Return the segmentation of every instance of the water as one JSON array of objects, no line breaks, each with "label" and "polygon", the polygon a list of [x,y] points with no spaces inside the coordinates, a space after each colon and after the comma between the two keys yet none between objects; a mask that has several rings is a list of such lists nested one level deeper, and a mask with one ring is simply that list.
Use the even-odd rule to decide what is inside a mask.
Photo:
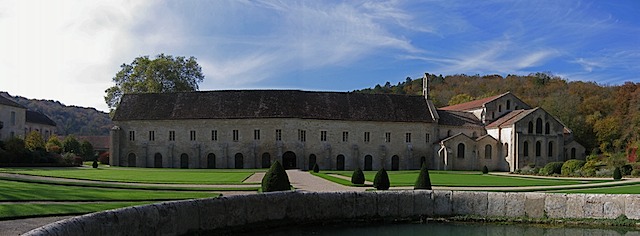
[{"label": "water", "polygon": [[421,235],[436,235],[440,236],[455,235],[485,236],[486,235],[515,235],[519,236],[536,235],[548,235],[552,236],[567,235],[608,235],[612,236],[625,235],[640,235],[640,230],[631,228],[606,228],[602,229],[583,227],[566,227],[555,225],[551,226],[529,225],[522,224],[518,225],[485,224],[473,223],[435,223],[413,224],[406,223],[400,224],[385,224],[381,223],[376,225],[339,225],[317,226],[293,227],[284,227],[245,234],[243,235],[262,235],[279,236],[292,235],[337,236],[335,235],[350,236],[362,235],[371,236],[393,236],[400,235],[404,236]]}]

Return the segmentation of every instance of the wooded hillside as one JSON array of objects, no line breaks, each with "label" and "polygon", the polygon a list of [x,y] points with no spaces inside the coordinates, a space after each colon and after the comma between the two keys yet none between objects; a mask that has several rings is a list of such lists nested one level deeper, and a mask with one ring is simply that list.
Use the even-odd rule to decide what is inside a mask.
[{"label": "wooded hillside", "polygon": [[[640,83],[628,82],[622,85],[608,86],[590,82],[574,81],[570,82],[562,78],[545,73],[535,73],[526,76],[510,75],[503,77],[499,75],[451,75],[447,76],[437,75],[429,75],[430,89],[430,97],[437,107],[441,107],[504,93],[509,91],[533,107],[539,106],[560,120],[573,131],[577,141],[581,143],[590,151],[614,151],[621,151],[631,144],[636,145],[640,137]],[[393,86],[388,82],[384,85],[376,85],[375,87],[356,91],[366,93],[388,93],[422,95],[422,79],[407,79]]]}]

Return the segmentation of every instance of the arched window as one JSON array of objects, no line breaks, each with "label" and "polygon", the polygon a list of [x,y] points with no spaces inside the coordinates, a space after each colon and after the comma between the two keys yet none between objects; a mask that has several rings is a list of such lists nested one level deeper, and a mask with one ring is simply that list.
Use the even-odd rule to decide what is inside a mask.
[{"label": "arched window", "polygon": [[536,133],[538,134],[542,134],[542,119],[540,118],[539,117],[536,121]]},{"label": "arched window", "polygon": [[472,138],[476,138],[477,137],[477,133],[474,131],[472,134]]},{"label": "arched window", "polygon": [[458,144],[457,149],[457,157],[460,158],[465,158],[465,145],[463,143],[459,143],[461,144]]},{"label": "arched window", "polygon": [[534,129],[533,122],[530,121],[528,124],[528,133],[531,134],[533,133]]},{"label": "arched window", "polygon": [[345,156],[341,154],[337,156],[336,163],[336,170],[344,170],[345,168]]},{"label": "arched window", "polygon": [[553,143],[552,141],[548,143],[548,155],[549,157],[553,157]]},{"label": "arched window", "polygon": [[576,148],[571,148],[571,157],[570,155],[571,159],[575,159],[576,157]]},{"label": "arched window", "polygon": [[510,100],[507,100],[506,103],[506,109],[509,110],[511,109],[511,104]]},{"label": "arched window", "polygon": [[505,157],[508,157],[509,155],[509,145],[508,143],[504,143],[504,149]]},{"label": "arched window", "polygon": [[498,112],[502,112],[502,107],[500,104],[498,107]]},{"label": "arched window", "polygon": [[528,156],[529,156],[529,150],[528,143],[526,140],[523,144],[523,153],[525,157]]},{"label": "arched window", "polygon": [[485,159],[491,159],[492,153],[492,146],[490,145],[486,145],[485,148]]},{"label": "arched window", "polygon": [[535,151],[536,157],[537,157],[541,156],[541,142],[539,141],[536,142]]},{"label": "arched window", "polygon": [[545,134],[550,134],[550,127],[549,122],[546,122],[545,127]]}]

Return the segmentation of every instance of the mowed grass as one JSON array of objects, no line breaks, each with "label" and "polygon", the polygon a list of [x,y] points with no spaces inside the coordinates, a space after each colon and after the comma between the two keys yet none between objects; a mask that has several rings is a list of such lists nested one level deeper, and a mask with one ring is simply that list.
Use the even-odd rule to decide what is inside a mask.
[{"label": "mowed grass", "polygon": [[552,192],[561,193],[577,193],[600,194],[640,194],[640,184],[636,184],[634,185],[630,185],[618,186],[608,187],[592,188],[584,189],[562,190],[554,191]]},{"label": "mowed grass", "polygon": [[96,169],[92,168],[77,168],[71,167],[69,168],[1,168],[0,172],[23,174],[41,176],[64,178],[101,181],[139,183],[187,184],[240,185],[247,178],[256,172],[265,170],[243,170],[221,169],[194,169],[140,168],[101,167]]},{"label": "mowed grass", "polygon": [[39,217],[61,215],[76,215],[89,213],[131,206],[148,204],[153,202],[114,202],[112,203],[104,203],[62,204],[33,204],[29,203],[17,204],[0,204],[0,220],[14,219],[35,217]]},{"label": "mowed grass", "polygon": [[[472,187],[510,187],[533,186],[543,186],[570,185],[588,183],[605,182],[603,181],[585,181],[557,179],[547,179],[503,176],[491,175],[484,175],[478,172],[446,171],[429,171],[431,182],[433,186]],[[416,170],[414,171],[388,171],[391,186],[413,186],[420,171]],[[373,181],[377,171],[364,171],[366,181]],[[324,171],[324,173],[334,173],[350,177],[353,171]]]},{"label": "mowed grass", "polygon": [[10,201],[155,201],[214,197],[220,196],[216,193],[204,192],[168,191],[136,190],[114,189],[64,186],[45,184],[18,182],[14,181],[0,180],[0,200],[5,202]]}]

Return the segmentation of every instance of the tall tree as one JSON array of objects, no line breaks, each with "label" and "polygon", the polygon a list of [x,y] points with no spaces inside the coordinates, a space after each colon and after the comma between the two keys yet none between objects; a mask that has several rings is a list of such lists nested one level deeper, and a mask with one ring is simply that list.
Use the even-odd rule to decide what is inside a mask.
[{"label": "tall tree", "polygon": [[45,142],[39,132],[34,131],[30,131],[27,135],[25,139],[25,148],[26,148],[31,151],[39,150],[40,149],[44,150],[45,148]]},{"label": "tall tree", "polygon": [[161,54],[152,60],[147,56],[138,57],[130,64],[125,64],[121,65],[121,69],[113,79],[114,85],[106,90],[105,101],[112,112],[117,107],[123,94],[132,93],[153,93],[176,92],[194,91],[198,90],[198,86],[204,79],[201,69],[194,56],[187,58],[181,56],[175,57],[169,55]]}]

